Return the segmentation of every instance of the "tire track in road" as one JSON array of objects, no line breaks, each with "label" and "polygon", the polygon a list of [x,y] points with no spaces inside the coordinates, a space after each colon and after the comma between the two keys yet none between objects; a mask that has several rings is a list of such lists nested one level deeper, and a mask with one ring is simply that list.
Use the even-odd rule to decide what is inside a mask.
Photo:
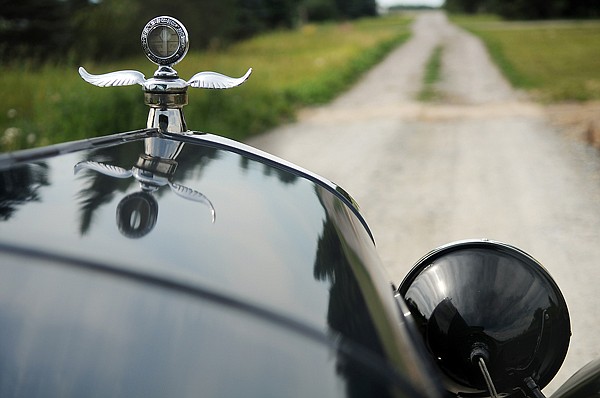
[{"label": "tire track in road", "polygon": [[[598,236],[600,229],[600,165],[597,152],[574,141],[570,141],[551,128],[540,106],[529,102],[506,82],[492,63],[480,41],[449,23],[441,12],[421,14],[414,22],[412,38],[372,70],[353,88],[329,105],[301,112],[297,123],[287,125],[250,140],[250,144],[314,171],[344,187],[358,202],[373,231],[383,263],[392,281],[399,283],[415,261],[434,247],[455,240],[484,237],[503,241],[519,246],[544,264],[562,289],[570,309],[573,335],[566,361],[558,375],[544,392],[548,394],[586,363],[600,356],[600,345],[593,334],[600,324],[600,301],[593,292],[600,281],[600,246]],[[413,100],[420,89],[424,66],[433,49],[443,45],[442,74],[438,87],[445,99],[443,103],[423,104]]]}]

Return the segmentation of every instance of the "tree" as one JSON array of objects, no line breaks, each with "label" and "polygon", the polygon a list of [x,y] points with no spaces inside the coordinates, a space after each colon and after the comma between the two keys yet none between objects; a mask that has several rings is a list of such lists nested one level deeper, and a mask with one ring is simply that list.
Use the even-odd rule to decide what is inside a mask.
[{"label": "tree", "polygon": [[506,19],[533,19],[586,18],[596,18],[600,17],[600,3],[596,0],[446,0],[445,8],[451,12],[473,13],[486,12],[496,13]]},{"label": "tree", "polygon": [[377,5],[375,0],[303,0],[301,6],[304,21],[311,21],[340,20],[353,19],[377,15]]},{"label": "tree", "polygon": [[303,14],[303,20],[310,21],[319,21],[334,20],[339,17],[338,10],[334,0],[305,0],[302,6]]},{"label": "tree", "polygon": [[0,5],[0,55],[4,61],[23,56],[44,57],[54,53],[59,53],[69,46],[70,35],[70,25],[68,19],[70,1],[40,0],[31,0],[11,1],[1,0]]},{"label": "tree", "polygon": [[368,16],[373,16],[377,15],[377,5],[375,0],[335,0],[336,5],[339,16],[343,18],[352,19]]}]

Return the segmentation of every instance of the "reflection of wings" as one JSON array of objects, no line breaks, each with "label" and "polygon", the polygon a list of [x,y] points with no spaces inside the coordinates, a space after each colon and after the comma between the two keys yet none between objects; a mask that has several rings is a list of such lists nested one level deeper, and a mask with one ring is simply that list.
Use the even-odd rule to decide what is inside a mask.
[{"label": "reflection of wings", "polygon": [[125,86],[137,84],[143,85],[146,81],[145,77],[141,72],[130,70],[119,71],[97,75],[90,74],[82,67],[79,68],[79,73],[83,79],[87,82],[100,87],[119,86]]},{"label": "reflection of wings", "polygon": [[206,196],[199,192],[187,187],[174,183],[169,182],[169,185],[172,191],[179,196],[186,199],[197,202],[202,203],[209,207],[211,211],[212,221],[214,224],[216,217],[216,213],[214,207],[210,201]]},{"label": "reflection of wings", "polygon": [[77,174],[80,170],[85,169],[90,169],[111,177],[122,178],[128,178],[133,175],[131,170],[127,170],[123,168],[116,166],[90,161],[84,161],[77,163],[74,167],[74,173]]},{"label": "reflection of wings", "polygon": [[187,82],[188,86],[196,88],[217,89],[225,89],[235,87],[240,85],[246,81],[252,72],[252,68],[249,68],[245,75],[239,78],[234,78],[214,72],[209,72],[211,71],[197,73]]}]

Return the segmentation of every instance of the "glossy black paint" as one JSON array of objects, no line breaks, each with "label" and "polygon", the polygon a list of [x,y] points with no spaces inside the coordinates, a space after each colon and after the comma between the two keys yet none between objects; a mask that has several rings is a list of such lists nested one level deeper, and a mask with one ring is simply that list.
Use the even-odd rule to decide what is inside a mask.
[{"label": "glossy black paint", "polygon": [[570,334],[569,316],[565,301],[552,278],[533,258],[511,246],[485,241],[466,241],[449,245],[429,254],[419,261],[400,286],[399,293],[406,301],[432,356],[446,376],[446,387],[450,392],[488,396],[486,384],[476,360],[480,357],[484,357],[498,393],[517,394],[527,390],[525,379],[531,377],[540,388],[547,385],[559,369],[566,355]]},{"label": "glossy black paint", "polygon": [[[371,236],[350,197],[331,183],[253,149],[212,135],[162,136],[151,130],[0,156],[0,344],[0,396],[398,396],[439,396],[437,377],[419,351],[402,315],[407,309],[393,300],[388,281],[384,278]],[[148,158],[149,141],[179,148],[168,162]],[[113,167],[113,174],[87,170],[74,174],[74,167],[84,160]],[[200,193],[210,200],[217,213],[214,223],[205,204],[192,200]],[[170,167],[153,170],[148,164],[166,165]],[[143,182],[135,173],[140,166]]]}]

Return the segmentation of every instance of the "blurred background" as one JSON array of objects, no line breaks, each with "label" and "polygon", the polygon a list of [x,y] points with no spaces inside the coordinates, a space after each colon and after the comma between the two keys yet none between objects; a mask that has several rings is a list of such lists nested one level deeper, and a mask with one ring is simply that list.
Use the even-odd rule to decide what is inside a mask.
[{"label": "blurred background", "polygon": [[[556,65],[567,65],[576,71],[580,81],[549,96],[553,100],[584,100],[600,98],[599,63],[599,33],[600,2],[593,0],[209,0],[198,1],[170,0],[0,0],[0,90],[3,100],[0,104],[0,152],[44,145],[144,127],[147,113],[139,87],[101,88],[91,87],[80,79],[76,69],[82,65],[91,73],[98,74],[123,69],[136,69],[151,77],[156,67],[143,57],[140,45],[140,32],[148,20],[159,15],[171,15],[184,23],[190,36],[190,53],[176,68],[184,80],[203,70],[212,70],[238,77],[250,67],[255,68],[252,77],[242,88],[223,92],[194,92],[185,111],[189,126],[240,140],[294,118],[297,108],[327,102],[349,86],[362,74],[409,37],[413,11],[441,7],[453,15],[471,17],[452,20],[481,36],[513,85],[536,89],[547,83],[538,81],[543,67],[549,70],[548,84],[555,84],[558,76],[573,76],[573,71],[558,70]],[[592,22],[583,28],[576,24],[579,36],[565,36],[567,29],[547,31],[549,39],[542,43],[532,41],[530,47],[518,49],[528,54],[535,52],[547,58],[535,60],[529,67],[535,72],[529,72],[511,61],[525,61],[530,58],[511,54],[513,44],[524,45],[522,32],[510,25],[506,38],[491,37],[504,28],[497,21],[508,20],[532,21],[541,19],[564,20],[584,19]],[[570,53],[556,57],[557,41],[551,35],[564,36]],[[573,61],[575,50],[581,55],[583,66]],[[539,50],[544,44],[554,51],[549,54]],[[482,30],[482,22],[496,24]],[[510,39],[510,31],[519,37]]]}]

